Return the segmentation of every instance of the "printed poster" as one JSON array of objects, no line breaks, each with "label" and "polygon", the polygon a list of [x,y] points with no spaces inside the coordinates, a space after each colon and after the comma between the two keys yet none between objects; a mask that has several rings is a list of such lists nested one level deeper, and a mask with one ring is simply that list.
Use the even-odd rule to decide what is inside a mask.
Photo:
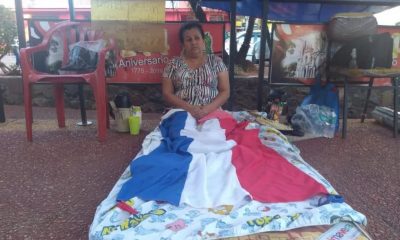
[{"label": "printed poster", "polygon": [[324,76],[328,43],[325,26],[320,24],[303,25],[289,24],[276,24],[276,28],[273,35],[273,48],[271,60],[272,67],[271,80],[272,83],[299,83],[310,84],[314,81],[317,71],[321,71]]}]

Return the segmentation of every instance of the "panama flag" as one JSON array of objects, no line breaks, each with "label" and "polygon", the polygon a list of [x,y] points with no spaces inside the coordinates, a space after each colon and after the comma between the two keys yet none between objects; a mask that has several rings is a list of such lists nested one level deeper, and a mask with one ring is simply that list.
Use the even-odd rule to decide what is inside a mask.
[{"label": "panama flag", "polygon": [[246,199],[251,199],[263,202],[282,202],[303,201],[317,194],[327,194],[326,188],[311,177],[294,166],[272,149],[262,144],[258,136],[259,129],[246,129],[248,122],[237,122],[229,113],[219,110],[198,122],[186,111],[174,109],[164,115],[159,126],[159,142],[148,151],[142,149],[143,154],[130,163],[130,169],[132,177],[124,183],[116,199],[124,201],[136,196],[146,201],[150,200],[165,201],[175,205],[187,204],[193,207],[208,208],[224,205],[235,205]]}]

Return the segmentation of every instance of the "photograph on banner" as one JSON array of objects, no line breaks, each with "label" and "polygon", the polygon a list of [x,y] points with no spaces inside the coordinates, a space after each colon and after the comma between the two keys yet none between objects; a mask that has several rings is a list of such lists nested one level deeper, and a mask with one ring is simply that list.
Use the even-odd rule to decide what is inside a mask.
[{"label": "photograph on banner", "polygon": [[[40,72],[54,73],[57,72],[60,67],[64,57],[63,52],[64,46],[64,42],[60,34],[55,34],[50,40],[50,42],[48,51],[39,52],[34,54],[33,57],[34,60],[33,63],[35,69]],[[59,20],[50,20],[52,21],[43,20],[29,19],[28,22],[29,29],[29,33],[27,41],[27,46],[33,47],[41,43],[46,32],[60,22]]]},{"label": "photograph on banner", "polygon": [[317,71],[321,71],[321,74],[324,75],[326,60],[328,44],[325,25],[317,24],[304,25],[302,24],[276,24],[273,36],[273,47],[271,61],[272,66],[271,79],[271,83],[295,83],[312,84],[316,75]]}]

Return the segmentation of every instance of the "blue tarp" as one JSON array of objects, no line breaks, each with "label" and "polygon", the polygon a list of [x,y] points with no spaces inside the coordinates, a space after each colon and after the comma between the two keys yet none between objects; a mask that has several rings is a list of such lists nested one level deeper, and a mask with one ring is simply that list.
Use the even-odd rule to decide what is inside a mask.
[{"label": "blue tarp", "polygon": [[[274,0],[269,2],[268,20],[301,23],[319,23],[328,22],[333,15],[340,12],[364,12],[377,13],[396,5],[400,5],[400,1],[391,0],[393,1],[350,1],[338,0],[333,2],[341,4],[332,4],[330,0],[319,1],[323,3],[318,3],[318,1],[301,1],[301,3],[297,3]],[[237,15],[250,16],[261,18],[262,16],[262,0],[241,0],[237,2]],[[229,12],[230,10],[230,1],[222,1],[201,0],[201,6],[217,9]],[[385,4],[388,6],[378,6],[372,4],[378,4],[377,2],[381,2],[379,4]]]}]

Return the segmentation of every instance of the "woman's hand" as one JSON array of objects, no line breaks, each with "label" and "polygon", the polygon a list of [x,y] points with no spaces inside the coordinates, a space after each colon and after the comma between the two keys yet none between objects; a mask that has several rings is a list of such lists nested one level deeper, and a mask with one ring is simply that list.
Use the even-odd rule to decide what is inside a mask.
[{"label": "woman's hand", "polygon": [[188,110],[188,111],[194,118],[198,120],[206,116],[209,112],[202,106],[197,106],[191,105],[191,106]]}]

